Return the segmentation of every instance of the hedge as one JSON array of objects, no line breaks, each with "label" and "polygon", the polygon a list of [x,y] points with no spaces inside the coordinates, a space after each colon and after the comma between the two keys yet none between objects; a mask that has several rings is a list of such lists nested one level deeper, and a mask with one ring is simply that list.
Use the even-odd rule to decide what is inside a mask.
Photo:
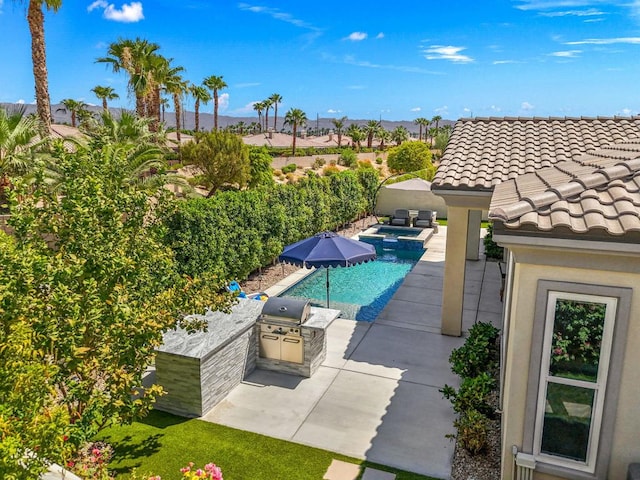
[{"label": "hedge", "polygon": [[244,279],[253,271],[274,261],[286,245],[325,230],[332,230],[370,211],[377,184],[377,172],[373,169],[362,169],[355,171],[344,171],[330,177],[309,176],[294,184],[276,185],[247,190],[221,192],[208,199],[192,199],[181,201],[165,221],[165,231],[164,240],[173,250],[182,273],[195,277],[205,272],[212,272],[226,279]]}]

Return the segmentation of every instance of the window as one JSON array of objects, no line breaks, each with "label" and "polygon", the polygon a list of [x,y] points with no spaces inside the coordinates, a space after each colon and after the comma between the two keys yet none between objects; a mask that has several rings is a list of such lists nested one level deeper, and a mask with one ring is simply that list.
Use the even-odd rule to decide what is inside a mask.
[{"label": "window", "polygon": [[587,472],[594,472],[599,443],[614,327],[618,298],[553,291],[549,291],[546,312],[535,424],[534,455],[544,462]]},{"label": "window", "polygon": [[522,452],[534,455],[536,462],[535,471],[573,480],[603,480],[607,478],[611,454],[630,315],[633,290],[630,288],[545,280],[539,279],[537,285],[526,400]]}]

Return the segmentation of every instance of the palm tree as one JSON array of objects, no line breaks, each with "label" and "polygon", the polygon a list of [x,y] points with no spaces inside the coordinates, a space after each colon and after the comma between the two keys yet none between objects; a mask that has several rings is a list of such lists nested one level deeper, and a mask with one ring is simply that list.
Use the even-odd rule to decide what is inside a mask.
[{"label": "palm tree", "polygon": [[291,125],[293,134],[292,151],[292,155],[295,156],[296,146],[296,142],[297,128],[305,125],[307,121],[307,116],[301,109],[293,108],[286,113],[284,121],[284,125]]},{"label": "palm tree", "polygon": [[398,126],[391,132],[391,136],[392,140],[397,144],[395,145],[399,145],[405,141],[409,138],[409,133],[405,126]]},{"label": "palm tree", "polygon": [[439,121],[443,120],[441,119],[443,118],[439,115],[437,115],[433,117],[432,116],[431,123],[435,123],[436,134],[436,136],[439,131]]},{"label": "palm tree", "polygon": [[414,120],[415,124],[419,125],[419,141],[422,141],[423,128],[424,128],[429,125],[429,120],[423,117],[420,117]]},{"label": "palm tree", "polygon": [[364,127],[363,133],[366,135],[367,141],[367,148],[372,148],[372,143],[374,138],[378,133],[381,127],[380,121],[370,120]]},{"label": "palm tree", "polygon": [[51,123],[51,105],[48,86],[48,76],[46,60],[46,50],[44,26],[44,14],[42,10],[43,6],[55,12],[61,7],[62,0],[29,0],[27,17],[31,38],[31,44],[32,64],[34,77],[37,109],[40,124],[43,134],[47,135],[50,131]]},{"label": "palm tree", "polygon": [[282,96],[277,93],[273,93],[269,98],[269,99],[272,103],[274,107],[274,122],[273,127],[274,131],[277,131],[277,121],[278,105],[282,100]]},{"label": "palm tree", "polygon": [[253,104],[253,108],[256,112],[257,110],[258,116],[259,130],[261,133],[262,129],[262,111],[265,107],[264,102],[256,102]]},{"label": "palm tree", "polygon": [[85,110],[86,104],[81,101],[77,101],[73,99],[62,99],[61,103],[71,115],[71,126],[75,128],[77,121],[77,116],[81,111]]},{"label": "palm tree", "polygon": [[268,129],[268,116],[269,110],[272,106],[272,102],[270,98],[266,98],[262,103],[264,104],[265,112],[265,126],[264,128],[266,132]]},{"label": "palm tree", "polygon": [[434,138],[435,138],[438,132],[437,131],[435,127],[431,127],[433,128],[429,128],[426,133],[425,136],[428,134],[429,138],[429,144],[432,145],[433,145]]},{"label": "palm tree", "polygon": [[0,211],[5,210],[6,190],[12,185],[9,177],[27,173],[31,167],[33,157],[31,152],[34,147],[34,141],[40,129],[40,120],[34,116],[26,116],[24,106],[20,110],[10,113],[0,107]]},{"label": "palm tree", "polygon": [[205,86],[192,84],[189,87],[189,91],[195,100],[194,111],[195,109],[195,131],[198,132],[199,130],[199,108],[201,103],[206,105],[212,98],[209,92]]},{"label": "palm tree", "polygon": [[179,148],[181,140],[181,100],[188,87],[187,82],[178,74],[183,70],[182,67],[175,67],[171,69],[171,73],[164,80],[164,87],[166,91],[172,95],[174,104],[176,127],[176,135]]},{"label": "palm tree", "polygon": [[352,122],[346,130],[346,134],[351,137],[352,143],[352,147],[357,147],[358,151],[360,150],[362,141],[365,137],[364,133],[358,124]]},{"label": "palm tree", "polygon": [[104,63],[110,65],[115,73],[123,70],[129,74],[128,89],[135,95],[136,105],[136,113],[141,117],[147,116],[149,108],[147,104],[149,98],[149,94],[153,86],[149,73],[151,63],[162,63],[155,52],[160,48],[158,44],[148,42],[139,38],[135,40],[124,39],[110,44],[106,57],[101,57],[96,60],[97,63]]},{"label": "palm tree", "polygon": [[344,116],[338,119],[333,119],[331,120],[333,124],[337,134],[338,138],[338,146],[340,149],[341,145],[342,135],[342,131],[344,127],[344,124],[348,117]]},{"label": "palm tree", "polygon": [[391,137],[391,135],[389,131],[383,128],[381,128],[378,134],[378,138],[380,139],[380,144],[379,148],[382,150],[385,148],[386,142],[390,141]]},{"label": "palm tree", "polygon": [[218,131],[218,113],[219,99],[218,94],[219,90],[226,88],[228,85],[223,81],[223,76],[218,76],[212,75],[205,78],[203,82],[203,85],[212,91],[214,102],[214,126],[213,130]]},{"label": "palm tree", "polygon": [[239,121],[237,124],[237,130],[240,136],[241,134],[241,137],[244,133],[246,126],[246,125],[244,121]]},{"label": "palm tree", "polygon": [[166,107],[170,106],[169,105],[169,101],[167,98],[161,97],[160,101],[161,113],[161,120],[164,124],[165,120],[165,113]]},{"label": "palm tree", "polygon": [[98,98],[102,100],[103,110],[108,110],[107,100],[113,100],[119,98],[119,96],[112,87],[106,86],[96,86],[91,90],[95,95]]}]

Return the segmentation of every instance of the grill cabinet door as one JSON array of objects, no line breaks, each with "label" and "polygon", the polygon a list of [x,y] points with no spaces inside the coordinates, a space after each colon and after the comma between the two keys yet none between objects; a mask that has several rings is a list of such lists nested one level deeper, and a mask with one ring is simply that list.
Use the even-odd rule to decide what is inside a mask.
[{"label": "grill cabinet door", "polygon": [[302,337],[297,335],[286,335],[282,337],[281,350],[281,360],[301,364],[304,362],[304,342]]}]

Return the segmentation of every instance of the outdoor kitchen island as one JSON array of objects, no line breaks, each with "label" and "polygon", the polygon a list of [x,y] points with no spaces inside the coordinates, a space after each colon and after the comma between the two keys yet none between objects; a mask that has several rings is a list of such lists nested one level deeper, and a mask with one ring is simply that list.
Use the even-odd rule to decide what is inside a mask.
[{"label": "outdoor kitchen island", "polygon": [[[287,339],[285,349],[295,343],[294,350],[302,348],[302,352],[296,351],[295,362],[280,358],[260,358],[259,338],[264,321],[259,321],[265,302],[240,298],[229,314],[218,312],[207,312],[204,316],[208,324],[207,332],[190,333],[182,329],[171,330],[165,333],[163,345],[157,349],[156,362],[156,383],[162,386],[167,394],[158,398],[156,405],[157,409],[187,417],[198,417],[204,415],[219,402],[248,375],[257,367],[308,377],[315,372],[326,356],[326,329],[339,314],[338,310],[311,307],[305,322],[294,326],[289,322],[286,326],[297,330],[296,342],[290,341],[295,335],[276,332],[279,341]],[[274,297],[271,304],[278,303],[280,299]],[[275,328],[285,327],[285,322]]]}]

